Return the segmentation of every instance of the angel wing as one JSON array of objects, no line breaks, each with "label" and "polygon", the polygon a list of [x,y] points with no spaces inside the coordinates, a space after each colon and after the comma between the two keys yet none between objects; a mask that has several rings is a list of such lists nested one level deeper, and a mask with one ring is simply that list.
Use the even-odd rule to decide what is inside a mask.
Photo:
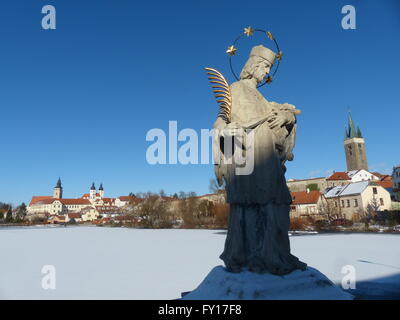
[{"label": "angel wing", "polygon": [[218,116],[222,118],[226,123],[231,123],[231,110],[232,100],[230,88],[228,83],[224,77],[220,72],[215,69],[206,67],[205,69],[207,72],[209,81],[212,86],[213,92],[217,101],[219,105],[219,112]]}]

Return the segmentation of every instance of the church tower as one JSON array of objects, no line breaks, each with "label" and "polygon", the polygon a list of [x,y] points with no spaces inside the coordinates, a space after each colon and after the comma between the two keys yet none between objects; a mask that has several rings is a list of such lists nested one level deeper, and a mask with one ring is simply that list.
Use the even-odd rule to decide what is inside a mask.
[{"label": "church tower", "polygon": [[99,192],[100,198],[103,198],[104,196],[104,191],[102,183],[101,183],[99,188]]},{"label": "church tower", "polygon": [[62,198],[63,189],[61,183],[61,179],[59,178],[56,185],[53,190],[53,198],[60,199]]},{"label": "church tower", "polygon": [[368,170],[368,165],[365,146],[365,141],[362,135],[359,127],[355,125],[350,113],[349,112],[348,121],[348,125],[345,131],[344,144],[346,159],[347,167],[347,171],[362,169]]},{"label": "church tower", "polygon": [[91,187],[90,190],[90,199],[93,200],[96,198],[96,190],[94,182],[93,182]]}]

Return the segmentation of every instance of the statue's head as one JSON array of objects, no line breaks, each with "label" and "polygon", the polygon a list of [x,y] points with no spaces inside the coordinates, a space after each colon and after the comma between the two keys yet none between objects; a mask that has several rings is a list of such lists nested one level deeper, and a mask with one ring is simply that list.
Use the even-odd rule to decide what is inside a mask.
[{"label": "statue's head", "polygon": [[240,79],[249,79],[253,78],[256,79],[257,83],[261,83],[266,76],[269,72],[274,63],[276,58],[276,54],[271,50],[261,45],[259,45],[252,48],[249,59],[247,61],[240,75]]}]

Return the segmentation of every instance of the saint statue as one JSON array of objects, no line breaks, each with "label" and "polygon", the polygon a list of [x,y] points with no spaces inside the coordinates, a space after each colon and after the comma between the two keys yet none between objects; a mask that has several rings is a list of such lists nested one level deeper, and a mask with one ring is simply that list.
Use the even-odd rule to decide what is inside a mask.
[{"label": "saint statue", "polygon": [[[223,76],[216,69],[207,68],[216,96],[222,98],[219,102],[221,111],[214,125],[215,132],[213,150],[216,176],[219,184],[225,184],[230,211],[227,236],[224,250],[220,257],[224,262],[228,272],[239,272],[245,269],[258,273],[287,274],[296,269],[306,269],[306,264],[290,253],[290,245],[288,233],[290,221],[289,216],[291,197],[285,178],[285,162],[293,160],[293,149],[295,144],[296,128],[296,115],[301,112],[289,103],[280,104],[266,100],[256,87],[269,75],[277,56],[273,51],[261,45],[252,48],[249,58],[240,75],[240,79],[229,86]],[[233,141],[229,137],[239,133],[243,136],[238,149],[237,140],[233,143],[233,154],[238,152],[244,154],[247,162],[252,162],[252,168],[248,173],[240,174],[238,170],[245,165],[227,161],[226,146]]]}]

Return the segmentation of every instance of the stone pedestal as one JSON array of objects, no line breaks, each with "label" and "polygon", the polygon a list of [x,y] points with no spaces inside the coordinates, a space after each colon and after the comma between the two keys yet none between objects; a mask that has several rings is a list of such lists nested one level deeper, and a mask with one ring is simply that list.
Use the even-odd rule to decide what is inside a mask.
[{"label": "stone pedestal", "polygon": [[183,296],[182,300],[289,300],[352,300],[354,297],[337,286],[319,271],[313,268],[309,267],[304,271],[296,270],[284,276],[279,276],[268,273],[263,274],[259,274],[247,271],[243,271],[239,273],[233,273],[227,272],[225,268],[221,266],[216,266],[211,271],[199,286],[193,291]]}]

